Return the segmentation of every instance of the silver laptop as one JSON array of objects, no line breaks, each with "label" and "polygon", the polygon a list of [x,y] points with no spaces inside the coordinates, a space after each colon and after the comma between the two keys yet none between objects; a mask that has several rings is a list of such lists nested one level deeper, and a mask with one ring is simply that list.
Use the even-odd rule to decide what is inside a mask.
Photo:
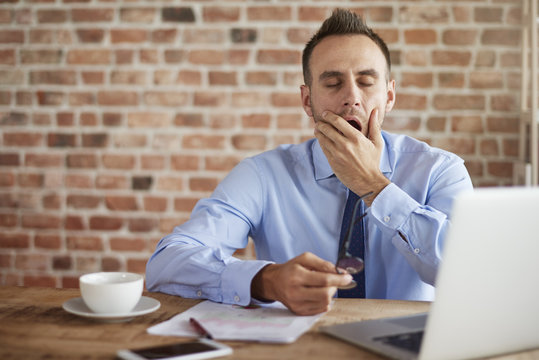
[{"label": "silver laptop", "polygon": [[433,303],[428,314],[355,322],[321,327],[321,331],[391,358],[400,359],[463,359],[489,356],[531,349],[539,348],[539,188],[485,188],[462,194],[455,200],[451,227],[445,245],[443,260],[436,282],[436,299]]}]

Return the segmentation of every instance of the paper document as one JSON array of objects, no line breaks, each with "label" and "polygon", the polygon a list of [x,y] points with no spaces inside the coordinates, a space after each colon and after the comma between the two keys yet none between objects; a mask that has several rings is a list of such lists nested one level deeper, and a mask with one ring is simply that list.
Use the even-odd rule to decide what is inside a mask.
[{"label": "paper document", "polygon": [[206,300],[179,314],[166,321],[147,329],[148,333],[156,335],[197,337],[199,333],[190,324],[189,319],[194,318],[217,340],[256,341],[262,342],[289,343],[293,342],[314,324],[322,314],[311,316],[296,316],[282,304],[278,302],[270,304],[243,306],[217,303]]}]

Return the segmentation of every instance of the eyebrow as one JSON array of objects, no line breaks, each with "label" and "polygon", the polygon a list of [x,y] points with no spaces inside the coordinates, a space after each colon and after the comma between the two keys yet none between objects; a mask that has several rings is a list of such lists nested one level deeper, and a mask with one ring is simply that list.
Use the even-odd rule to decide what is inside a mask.
[{"label": "eyebrow", "polygon": [[[339,71],[324,71],[319,77],[320,82],[321,81],[326,79],[333,78],[343,76],[343,73]],[[370,68],[372,69],[367,69],[357,72],[357,75],[362,76],[369,76],[374,78],[377,79],[379,78],[379,74],[377,70]]]}]

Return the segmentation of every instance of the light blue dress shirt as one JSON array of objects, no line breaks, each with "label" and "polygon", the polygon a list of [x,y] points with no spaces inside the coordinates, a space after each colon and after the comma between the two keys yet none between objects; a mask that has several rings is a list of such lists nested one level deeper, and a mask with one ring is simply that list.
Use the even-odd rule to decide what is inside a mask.
[{"label": "light blue dress shirt", "polygon": [[[307,251],[333,263],[337,260],[341,223],[348,190],[334,174],[317,140],[313,139],[298,145],[284,145],[240,162],[217,187],[210,198],[200,200],[194,208],[189,221],[177,227],[160,241],[147,266],[146,279],[148,289],[190,298],[204,298],[219,302],[245,305],[251,302],[250,287],[252,279],[261,268],[272,262],[283,263]],[[472,190],[472,184],[462,159],[451,153],[429,146],[410,137],[382,132],[384,147],[380,162],[380,169],[391,182],[373,201],[366,218],[367,233],[365,259],[366,291],[367,298],[415,300],[434,300],[434,283],[443,248],[444,239],[450,225],[450,212],[453,200],[460,191]],[[246,246],[250,236],[254,240],[257,260],[240,260],[232,256],[235,251]]]}]

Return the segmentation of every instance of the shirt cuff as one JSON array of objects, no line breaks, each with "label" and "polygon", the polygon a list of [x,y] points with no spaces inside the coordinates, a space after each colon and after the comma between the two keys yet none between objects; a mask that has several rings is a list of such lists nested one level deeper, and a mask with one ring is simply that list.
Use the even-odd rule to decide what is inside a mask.
[{"label": "shirt cuff", "polygon": [[222,290],[221,288],[224,303],[235,304],[245,306],[250,304],[253,299],[251,299],[251,282],[255,275],[265,266],[273,263],[274,262],[259,260],[242,260],[240,261],[236,261],[227,265],[226,268],[222,274]]},{"label": "shirt cuff", "polygon": [[[398,187],[397,185],[390,183],[380,192],[371,205],[370,211],[372,220],[374,220],[379,229],[388,235],[392,236],[396,232],[402,229],[407,220],[418,205],[416,201]],[[398,203],[398,207],[394,205]]]}]

